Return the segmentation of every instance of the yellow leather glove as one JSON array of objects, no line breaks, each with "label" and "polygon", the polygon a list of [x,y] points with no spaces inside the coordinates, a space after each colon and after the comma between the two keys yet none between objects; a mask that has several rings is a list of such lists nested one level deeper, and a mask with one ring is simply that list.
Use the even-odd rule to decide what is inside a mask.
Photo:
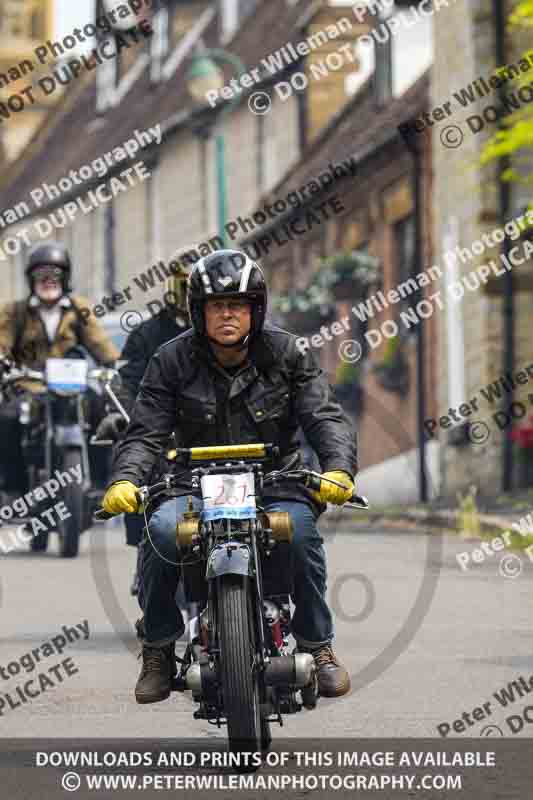
[{"label": "yellow leather glove", "polygon": [[138,512],[139,503],[137,497],[137,487],[129,481],[118,481],[111,486],[107,491],[102,502],[102,506],[107,513],[114,514],[119,514],[124,512],[133,513]]},{"label": "yellow leather glove", "polygon": [[314,492],[315,497],[322,503],[330,503],[340,505],[350,500],[353,491],[355,487],[351,477],[346,472],[337,470],[327,472],[323,474],[323,478],[329,478],[345,485],[347,489],[343,489],[331,483],[322,480],[319,492]]}]

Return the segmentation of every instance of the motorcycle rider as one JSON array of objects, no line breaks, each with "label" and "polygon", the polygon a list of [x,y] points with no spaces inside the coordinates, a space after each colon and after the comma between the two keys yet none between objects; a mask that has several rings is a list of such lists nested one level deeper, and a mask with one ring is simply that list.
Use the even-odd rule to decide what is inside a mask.
[{"label": "motorcycle rider", "polygon": [[[145,483],[165,439],[174,428],[180,447],[264,441],[278,445],[281,454],[264,466],[269,469],[281,468],[298,450],[296,435],[299,422],[318,457],[325,476],[346,485],[346,490],[323,480],[318,494],[300,486],[271,488],[263,504],[266,511],[288,511],[292,517],[294,532],[292,544],[295,613],[291,625],[299,650],[314,654],[320,694],[334,698],[349,691],[351,679],[332,651],[333,619],[326,602],[326,565],[324,548],[315,523],[329,501],[340,505],[351,497],[357,467],[356,436],[310,350],[303,354],[296,346],[297,336],[264,323],[267,304],[267,289],[261,268],[242,252],[221,249],[197,262],[189,278],[188,297],[192,329],[160,348],[150,362],[143,379],[126,436],[119,448],[103,506],[108,513],[132,512],[138,509],[137,488]],[[186,509],[186,496],[165,500],[152,514],[144,554],[144,578],[146,639],[143,649],[143,665],[135,692],[138,703],[156,702],[168,698],[175,669],[175,642],[184,632],[176,617],[173,599],[178,579],[175,525]]]},{"label": "motorcycle rider", "polygon": [[[36,244],[29,252],[25,272],[30,291],[27,299],[6,304],[0,310],[0,352],[11,360],[37,370],[43,369],[47,358],[63,358],[74,346],[83,345],[96,361],[107,366],[115,362],[119,355],[118,351],[94,317],[84,320],[79,310],[88,306],[88,302],[83,298],[72,294],[71,283],[71,259],[68,251],[62,243],[50,240]],[[18,421],[18,398],[13,399],[0,405],[0,436],[2,443],[1,471],[4,477],[4,489],[8,492],[18,491],[27,484],[21,449],[21,431]],[[36,392],[40,388],[37,383],[20,383],[21,387],[30,392]]]},{"label": "motorcycle rider", "polygon": [[[174,256],[175,272],[165,283],[165,304],[161,311],[150,319],[143,322],[129,334],[120,357],[122,364],[119,370],[121,381],[117,396],[127,413],[131,413],[142,378],[150,360],[160,346],[187,330],[190,326],[186,294],[187,280],[190,269],[179,258],[192,248],[185,248]],[[96,438],[119,440],[127,425],[126,421],[121,413],[113,411],[102,420],[96,432]],[[126,544],[137,548],[141,542],[144,523],[144,516],[134,513],[125,515]],[[132,594],[137,595],[139,591],[140,562],[138,561],[131,589]],[[142,609],[142,598],[139,596],[139,603]]]}]

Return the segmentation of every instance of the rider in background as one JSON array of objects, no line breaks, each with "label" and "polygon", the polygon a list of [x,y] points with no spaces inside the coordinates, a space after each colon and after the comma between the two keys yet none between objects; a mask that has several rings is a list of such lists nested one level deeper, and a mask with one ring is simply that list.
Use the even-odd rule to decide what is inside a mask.
[{"label": "rider in background", "polygon": [[[324,696],[335,697],[348,693],[351,679],[332,651],[333,621],[326,599],[326,554],[315,523],[329,501],[340,505],[351,498],[357,466],[355,434],[312,352],[301,353],[296,344],[298,336],[265,324],[267,289],[262,271],[249,257],[239,251],[221,250],[199,260],[189,279],[188,298],[192,329],[160,348],[151,360],[143,379],[126,436],[119,446],[110,485],[102,505],[108,513],[134,512],[138,509],[137,487],[149,483],[154,465],[170,433],[175,430],[179,447],[269,442],[279,447],[280,455],[265,463],[265,470],[280,469],[299,452],[296,436],[299,423],[316,454],[326,477],[344,484],[345,489],[322,480],[319,494],[297,485],[272,487],[262,503],[266,511],[288,511],[294,528],[292,546],[295,613],[291,628],[299,650],[313,653],[320,692]],[[143,665],[135,692],[138,703],[152,703],[168,698],[175,670],[175,642],[185,631],[173,601],[178,581],[176,525],[186,509],[187,497],[166,499],[153,511],[149,526],[150,540],[145,542],[143,560],[146,639],[143,648]],[[190,478],[190,470],[183,470],[184,481]]]},{"label": "rider in background", "polygon": [[[94,317],[85,320],[80,311],[90,305],[83,297],[71,293],[71,262],[68,250],[58,241],[48,241],[37,244],[29,253],[25,272],[30,294],[23,300],[9,303],[0,308],[0,353],[21,365],[38,370],[43,370],[47,358],[64,358],[73,347],[83,345],[97,362],[107,366],[113,364],[119,356],[118,351]],[[0,440],[2,444],[0,459],[0,468],[4,481],[4,490],[10,493],[26,490],[26,478],[21,449],[21,431],[18,421],[18,398],[0,404]],[[30,392],[39,390],[39,384],[20,382],[21,387]]]},{"label": "rider in background", "polygon": [[[116,395],[129,415],[132,411],[142,378],[151,358],[160,346],[187,330],[190,326],[186,294],[188,270],[178,262],[175,274],[165,282],[165,306],[156,316],[144,322],[129,334],[120,357],[122,365],[119,370],[122,381]],[[96,433],[97,438],[119,440],[126,427],[126,421],[120,412],[112,411],[101,422]],[[134,513],[125,515],[126,543],[137,548],[141,541],[144,524],[144,517]],[[131,588],[132,594],[137,595],[140,589],[139,584],[140,564],[138,563]],[[139,596],[139,603],[142,609],[142,598]]]}]

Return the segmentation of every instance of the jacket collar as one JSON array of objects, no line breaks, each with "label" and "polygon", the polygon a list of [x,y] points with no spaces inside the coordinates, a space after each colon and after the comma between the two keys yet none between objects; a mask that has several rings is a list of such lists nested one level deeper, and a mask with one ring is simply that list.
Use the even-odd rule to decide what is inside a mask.
[{"label": "jacket collar", "polygon": [[[276,363],[276,360],[269,339],[263,332],[253,340],[248,350],[248,359],[255,365],[257,369],[266,369]],[[195,357],[207,363],[217,364],[206,337],[200,337],[193,333],[191,340],[191,349]]]},{"label": "jacket collar", "polygon": [[[72,307],[72,303],[71,299],[67,296],[63,295],[58,301],[52,308],[58,307],[62,309],[67,309]],[[41,300],[36,295],[32,294],[28,300],[28,307],[34,309],[40,308],[42,304]]]}]

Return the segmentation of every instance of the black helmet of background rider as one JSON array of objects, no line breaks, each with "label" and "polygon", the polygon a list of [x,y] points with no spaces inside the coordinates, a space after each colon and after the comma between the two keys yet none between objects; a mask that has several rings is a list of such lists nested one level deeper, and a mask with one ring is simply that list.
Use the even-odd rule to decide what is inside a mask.
[{"label": "black helmet of background rider", "polygon": [[188,304],[192,327],[198,336],[206,337],[206,328],[204,306],[206,300],[217,297],[244,298],[252,304],[250,333],[234,344],[218,345],[230,348],[242,348],[261,332],[265,319],[267,307],[267,287],[263,273],[258,264],[241,251],[233,250],[218,250],[198,261],[194,266],[188,282]]},{"label": "black helmet of background rider", "polygon": [[190,254],[195,252],[193,246],[181,248],[175,252],[170,261],[168,267],[172,274],[165,282],[165,303],[168,308],[174,310],[177,322],[182,325],[190,325],[189,312],[187,298],[187,285],[189,277],[195,261]]},{"label": "black helmet of background rider", "polygon": [[39,267],[54,267],[61,270],[59,274],[63,295],[71,292],[71,261],[69,253],[66,247],[58,241],[51,240],[38,243],[29,251],[25,272],[29,287],[33,294],[35,290],[35,270]]}]

